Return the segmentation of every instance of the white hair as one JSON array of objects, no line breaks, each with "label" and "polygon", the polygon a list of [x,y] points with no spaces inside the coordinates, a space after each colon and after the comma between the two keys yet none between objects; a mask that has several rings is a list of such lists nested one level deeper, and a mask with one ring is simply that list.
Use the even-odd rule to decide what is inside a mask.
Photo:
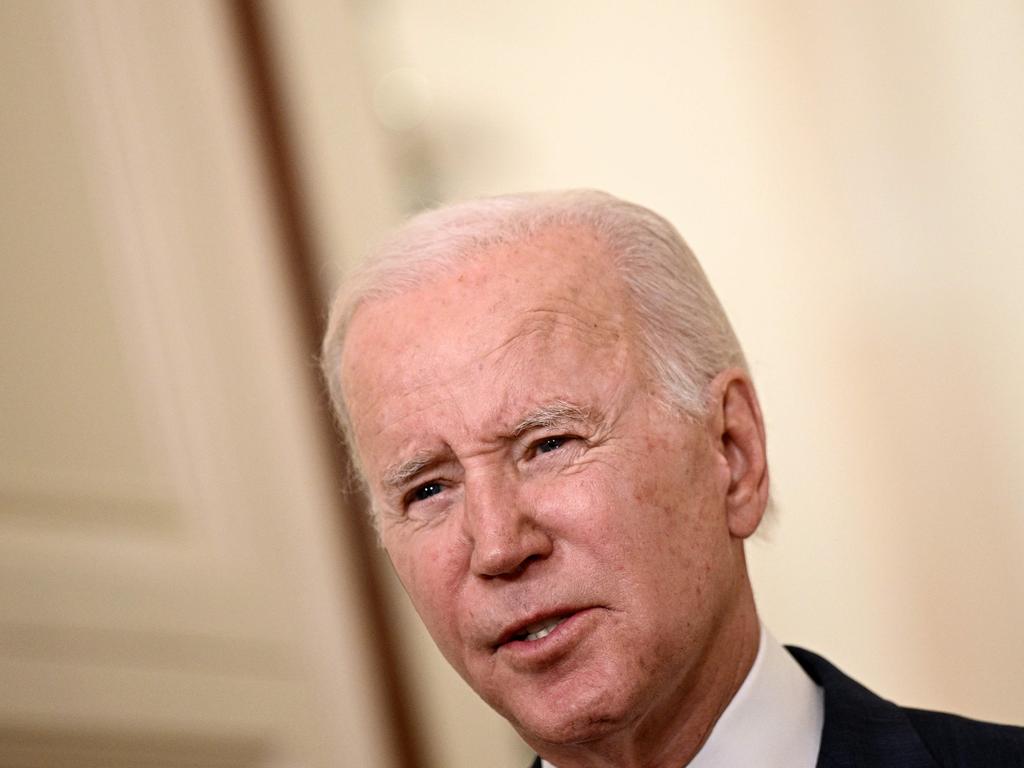
[{"label": "white hair", "polygon": [[724,311],[694,255],[674,227],[664,218],[645,208],[596,190],[571,191],[510,195],[472,200],[417,214],[375,250],[342,287],[333,304],[322,349],[321,364],[335,414],[353,453],[357,454],[345,398],[341,366],[346,334],[353,315],[362,304],[404,293],[448,273],[463,260],[492,247],[525,241],[549,229],[575,227],[591,231],[608,249],[619,276],[631,297],[641,346],[652,376],[661,384],[666,401],[694,417],[707,411],[707,386],[720,371],[734,366],[747,369],[743,353]]}]

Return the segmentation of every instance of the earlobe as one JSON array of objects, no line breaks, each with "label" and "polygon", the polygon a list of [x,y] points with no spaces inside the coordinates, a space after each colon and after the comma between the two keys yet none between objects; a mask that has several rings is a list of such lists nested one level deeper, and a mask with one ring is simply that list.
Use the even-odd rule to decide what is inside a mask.
[{"label": "earlobe", "polygon": [[717,433],[721,454],[729,470],[729,479],[725,500],[730,532],[737,538],[747,538],[755,532],[760,522],[767,504],[769,484],[764,424],[755,390],[747,373],[740,369],[732,368],[720,373],[711,384],[715,407],[713,426]]}]

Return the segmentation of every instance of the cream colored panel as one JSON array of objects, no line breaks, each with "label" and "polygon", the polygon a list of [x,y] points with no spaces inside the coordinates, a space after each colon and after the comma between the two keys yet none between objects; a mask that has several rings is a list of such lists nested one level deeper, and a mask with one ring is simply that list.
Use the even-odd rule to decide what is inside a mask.
[{"label": "cream colored panel", "polygon": [[9,729],[0,731],[0,764],[25,768],[46,768],[57,765],[79,768],[246,768],[268,765],[269,759],[260,745],[242,740],[209,739],[193,736],[183,737],[179,736],[123,734],[106,732],[42,731]]},{"label": "cream colored panel", "polygon": [[389,765],[393,762],[349,563],[340,558],[329,472],[316,442],[317,428],[279,253],[227,3],[140,3],[109,0],[41,3],[15,0],[0,6],[4,131],[4,234],[4,360],[0,412],[4,420],[0,534],[0,730],[50,734],[58,750],[66,732],[107,733],[145,743],[151,734],[244,742],[288,766]]},{"label": "cream colored panel", "polygon": [[160,465],[166,461],[146,438],[153,425],[137,395],[124,353],[124,341],[102,252],[102,237],[88,204],[88,183],[72,120],[68,120],[68,84],[63,80],[60,60],[52,55],[54,38],[45,16],[24,3],[7,3],[0,9],[6,42],[0,49],[0,89],[6,105],[0,113],[0,178],[5,225],[0,229],[1,274],[0,303],[4,336],[0,360],[0,515],[31,525],[126,526],[138,533],[164,533],[176,523],[175,501]]}]

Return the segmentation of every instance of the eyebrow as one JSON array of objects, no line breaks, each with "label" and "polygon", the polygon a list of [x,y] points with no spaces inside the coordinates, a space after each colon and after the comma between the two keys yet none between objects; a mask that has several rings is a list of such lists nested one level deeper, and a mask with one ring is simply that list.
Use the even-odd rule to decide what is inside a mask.
[{"label": "eyebrow", "polygon": [[512,429],[510,436],[516,438],[533,429],[539,429],[548,428],[568,423],[586,422],[590,420],[591,415],[589,410],[564,401],[558,401],[542,406],[522,420]]},{"label": "eyebrow", "polygon": [[440,459],[437,455],[432,453],[422,452],[405,461],[388,468],[383,475],[382,482],[385,487],[394,490],[399,489],[426,468],[436,463]]}]

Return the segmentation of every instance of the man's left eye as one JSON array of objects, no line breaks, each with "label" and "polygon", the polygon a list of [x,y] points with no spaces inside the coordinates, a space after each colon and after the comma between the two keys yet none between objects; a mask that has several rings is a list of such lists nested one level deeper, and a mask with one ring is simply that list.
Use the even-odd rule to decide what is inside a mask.
[{"label": "man's left eye", "polygon": [[442,492],[444,487],[438,482],[432,481],[414,489],[410,495],[412,501],[423,501]]},{"label": "man's left eye", "polygon": [[549,453],[562,447],[567,442],[568,438],[564,436],[545,438],[536,444],[535,449],[536,453],[540,454]]}]

